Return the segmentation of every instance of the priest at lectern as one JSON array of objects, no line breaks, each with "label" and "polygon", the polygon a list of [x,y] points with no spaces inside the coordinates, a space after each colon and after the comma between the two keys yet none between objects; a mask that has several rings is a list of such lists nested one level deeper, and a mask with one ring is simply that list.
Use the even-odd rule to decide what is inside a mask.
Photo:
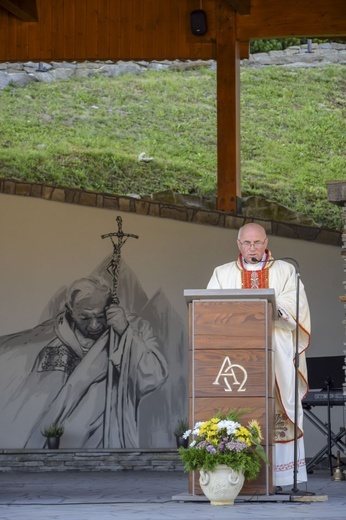
[{"label": "priest at lectern", "polygon": [[[294,478],[294,465],[295,377],[296,326],[297,322],[296,315],[297,279],[295,267],[286,261],[273,259],[268,248],[268,239],[264,228],[256,223],[249,223],[240,228],[238,235],[237,243],[240,253],[237,261],[232,262],[216,267],[206,289],[260,289],[271,288],[275,290],[278,313],[274,323],[275,369],[275,464],[274,471],[275,485],[280,487],[293,484]],[[310,337],[310,315],[308,303],[303,284],[299,283],[299,325],[298,344],[299,354],[297,420],[297,482],[303,482],[307,481],[303,435],[303,410],[301,402],[308,390],[305,351],[309,347]]]}]

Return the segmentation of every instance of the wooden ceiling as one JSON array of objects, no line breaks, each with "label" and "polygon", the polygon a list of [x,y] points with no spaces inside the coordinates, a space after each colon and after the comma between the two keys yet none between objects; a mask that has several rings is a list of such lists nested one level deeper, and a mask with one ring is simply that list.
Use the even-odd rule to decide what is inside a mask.
[{"label": "wooden ceiling", "polygon": [[[172,4],[185,4],[192,9],[200,8],[211,11],[211,6],[218,3],[234,11],[238,15],[237,38],[240,41],[259,38],[271,38],[295,35],[306,36],[345,36],[346,32],[345,24],[346,4],[345,0],[286,0],[282,2],[274,0],[167,0]],[[42,4],[42,0],[0,0],[0,6],[23,22],[40,22],[38,6]],[[150,9],[155,9],[155,1],[147,0]],[[132,0],[133,9],[140,4],[142,0]],[[120,4],[122,0],[112,0],[116,4]],[[87,0],[80,0],[81,5]],[[52,4],[57,2],[45,0]],[[131,0],[126,1],[131,4]]]},{"label": "wooden ceiling", "polygon": [[[218,209],[232,213],[241,213],[240,136],[240,59],[248,56],[250,39],[290,37],[324,37],[340,39],[346,37],[346,0],[109,0],[0,0],[0,61],[22,61],[103,60],[206,59],[215,59],[217,63],[217,150]],[[206,13],[208,30],[204,36],[193,35],[190,26],[190,13],[196,9],[203,9]]]},{"label": "wooden ceiling", "polygon": [[38,15],[37,4],[36,0],[13,0],[15,1],[7,0],[0,0],[0,6],[4,8],[20,20],[24,22],[38,22],[39,20]]}]

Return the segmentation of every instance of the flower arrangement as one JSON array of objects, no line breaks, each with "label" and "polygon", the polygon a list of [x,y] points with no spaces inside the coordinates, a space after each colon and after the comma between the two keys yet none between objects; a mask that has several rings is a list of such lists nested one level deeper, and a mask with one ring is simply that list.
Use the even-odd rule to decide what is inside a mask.
[{"label": "flower arrangement", "polygon": [[259,423],[255,420],[251,420],[246,427],[241,425],[239,421],[242,416],[250,410],[232,410],[227,414],[220,413],[206,421],[196,423],[192,430],[187,430],[183,436],[187,438],[192,434],[195,438],[188,447],[179,449],[180,456],[185,465],[185,471],[192,471],[202,469],[212,471],[218,465],[222,464],[231,467],[237,471],[243,471],[246,480],[253,480],[258,476],[261,465],[261,460],[268,463],[264,449],[260,444],[262,437]]}]

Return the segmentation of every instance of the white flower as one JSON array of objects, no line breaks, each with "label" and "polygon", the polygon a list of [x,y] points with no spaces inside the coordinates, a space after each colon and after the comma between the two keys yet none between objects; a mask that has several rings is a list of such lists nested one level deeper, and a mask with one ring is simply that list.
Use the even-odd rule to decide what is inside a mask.
[{"label": "white flower", "polygon": [[191,447],[195,446],[196,442],[196,440],[194,440],[188,445]]},{"label": "white flower", "polygon": [[219,422],[217,425],[218,430],[225,429],[226,429],[228,435],[234,434],[236,431],[241,425],[237,422],[229,420],[221,420],[223,421],[219,421]]},{"label": "white flower", "polygon": [[191,432],[191,429],[187,430],[183,435],[183,438],[186,439],[190,436]]},{"label": "white flower", "polygon": [[203,421],[199,421],[201,422],[196,422],[192,431],[193,436],[194,435],[197,435],[198,436],[200,432],[199,429],[200,427],[203,423]]}]

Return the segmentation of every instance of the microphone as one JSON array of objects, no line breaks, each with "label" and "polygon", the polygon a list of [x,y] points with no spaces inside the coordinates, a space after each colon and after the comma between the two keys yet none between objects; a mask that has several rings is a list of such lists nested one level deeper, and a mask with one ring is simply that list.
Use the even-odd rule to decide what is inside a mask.
[{"label": "microphone", "polygon": [[273,259],[265,260],[266,261],[256,259],[255,257],[252,257],[251,260],[254,263],[264,263],[268,261],[269,262],[275,262],[278,260],[283,260],[290,261],[295,265],[296,271],[296,272],[300,274],[300,268],[298,262],[293,258],[289,257],[285,257]]}]

